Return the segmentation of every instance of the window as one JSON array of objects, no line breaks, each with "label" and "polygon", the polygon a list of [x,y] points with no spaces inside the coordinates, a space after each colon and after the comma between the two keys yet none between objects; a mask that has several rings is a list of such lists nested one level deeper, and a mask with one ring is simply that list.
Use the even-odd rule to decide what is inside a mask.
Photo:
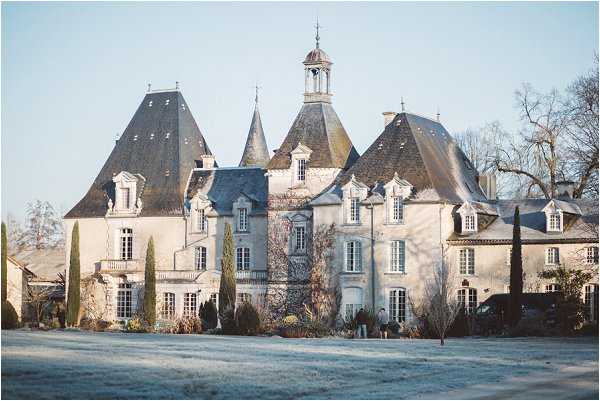
[{"label": "window", "polygon": [[121,188],[121,192],[122,208],[125,209],[130,209],[130,188]]},{"label": "window", "polygon": [[210,300],[214,305],[218,307],[218,293],[211,293],[210,296]]},{"label": "window", "polygon": [[343,314],[344,320],[349,322],[353,320],[358,312],[362,306],[362,289],[355,287],[351,287],[349,288],[344,288],[342,292]]},{"label": "window", "polygon": [[460,274],[467,274],[471,275],[475,274],[474,259],[474,248],[466,248],[459,251],[459,260]]},{"label": "window", "polygon": [[247,211],[249,211],[245,208],[239,208],[238,211],[238,231],[247,231],[248,229],[248,220]]},{"label": "window", "polygon": [[464,216],[465,219],[464,224],[464,230],[467,231],[476,231],[476,216],[473,214],[469,214]]},{"label": "window", "polygon": [[206,270],[207,268],[207,248],[205,247],[196,247],[195,250],[195,261],[194,265],[196,270]]},{"label": "window", "polygon": [[586,250],[586,264],[598,264],[599,260],[598,251],[598,247],[592,246],[594,247],[587,247]]},{"label": "window", "polygon": [[195,293],[185,293],[184,296],[184,304],[183,315],[189,317],[196,316],[197,302],[197,294]]},{"label": "window", "polygon": [[120,235],[120,260],[133,260],[133,234],[131,228],[122,228]]},{"label": "window", "polygon": [[585,320],[593,322],[598,322],[599,318],[599,301],[598,294],[599,288],[598,284],[590,284],[585,286],[584,291],[584,298]]},{"label": "window", "polygon": [[306,230],[304,226],[298,226],[294,228],[295,234],[295,250],[298,252],[304,252],[306,249]]},{"label": "window", "polygon": [[560,285],[556,284],[547,284],[545,287],[545,292],[547,293],[556,292],[560,292],[561,288],[560,289]]},{"label": "window", "polygon": [[507,250],[506,263],[506,265],[509,266],[511,265],[512,251],[512,247]]},{"label": "window", "polygon": [[162,317],[166,319],[172,319],[175,315],[175,294],[173,293],[163,293],[163,294]]},{"label": "window", "polygon": [[306,179],[306,159],[298,159],[297,164],[297,181],[304,182]]},{"label": "window", "polygon": [[561,214],[558,212],[553,212],[555,213],[550,213],[548,216],[548,231],[561,231]]},{"label": "window", "polygon": [[196,218],[197,216],[196,225],[197,231],[202,232],[206,232],[206,227],[207,223],[205,215],[205,210],[203,209],[199,209],[198,208]]},{"label": "window", "polygon": [[250,268],[250,249],[248,248],[237,248],[236,252],[237,270],[249,270]]},{"label": "window", "polygon": [[350,222],[353,223],[359,223],[360,221],[360,202],[359,198],[355,197],[354,197],[350,199]]},{"label": "window", "polygon": [[460,305],[464,308],[466,313],[469,314],[475,313],[474,312],[477,307],[477,290],[473,288],[464,288],[458,290],[458,301]]},{"label": "window", "polygon": [[546,251],[546,265],[558,265],[560,262],[559,248],[554,247],[552,248],[547,248]]},{"label": "window", "polygon": [[362,271],[361,243],[358,241],[350,241],[345,244],[346,249],[345,256],[345,270],[348,272],[358,272]]},{"label": "window", "polygon": [[402,223],[404,220],[404,206],[401,197],[393,197],[393,221],[398,223]]},{"label": "window", "polygon": [[132,317],[132,284],[128,283],[121,283],[118,285],[117,300],[117,319],[124,319]]},{"label": "window", "polygon": [[391,259],[390,272],[398,272],[405,273],[405,241],[401,240],[396,240],[391,242]]},{"label": "window", "polygon": [[243,303],[251,303],[252,301],[252,295],[248,293],[237,293],[237,304],[239,305]]},{"label": "window", "polygon": [[389,293],[389,313],[390,319],[399,323],[406,321],[406,292],[404,288],[399,288],[397,289],[392,289]]}]

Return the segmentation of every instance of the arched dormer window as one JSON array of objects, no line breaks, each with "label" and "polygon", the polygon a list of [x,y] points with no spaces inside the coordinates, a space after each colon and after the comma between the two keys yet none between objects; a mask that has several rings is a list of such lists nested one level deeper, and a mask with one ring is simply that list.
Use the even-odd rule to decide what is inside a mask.
[{"label": "arched dormer window", "polygon": [[467,201],[457,211],[461,218],[461,233],[466,234],[470,233],[474,233],[478,231],[478,217],[476,209],[471,202]]},{"label": "arched dormer window", "polygon": [[361,224],[361,217],[362,201],[366,199],[368,194],[368,186],[360,182],[352,174],[351,180],[342,187],[343,197],[344,220],[345,224],[352,224],[357,225]]},{"label": "arched dormer window", "polygon": [[384,185],[385,193],[386,217],[386,222],[389,224],[404,224],[405,220],[405,199],[409,198],[412,192],[412,185],[407,181],[399,178],[398,174],[395,172],[393,179]]},{"label": "arched dormer window", "polygon": [[292,186],[301,185],[305,183],[307,179],[308,167],[308,163],[312,150],[306,146],[299,142],[297,146],[291,153],[291,157],[292,179]]},{"label": "arched dormer window", "polygon": [[190,221],[191,223],[191,233],[208,233],[208,215],[211,209],[211,203],[209,199],[203,194],[198,194],[192,199],[191,206],[191,217]]},{"label": "arched dormer window", "polygon": [[244,194],[241,194],[233,204],[233,212],[235,220],[235,228],[236,232],[241,233],[246,233],[251,231],[250,223],[250,214],[252,210],[252,203],[250,198]]},{"label": "arched dormer window", "polygon": [[142,207],[141,196],[141,191],[145,182],[145,178],[139,174],[133,174],[126,171],[123,171],[113,177],[113,182],[115,186],[114,199],[109,199],[107,215],[140,214]]}]

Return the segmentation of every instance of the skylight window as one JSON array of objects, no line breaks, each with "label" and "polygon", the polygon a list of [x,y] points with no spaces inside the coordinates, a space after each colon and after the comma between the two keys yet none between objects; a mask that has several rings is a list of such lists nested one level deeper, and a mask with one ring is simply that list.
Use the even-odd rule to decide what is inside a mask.
[{"label": "skylight window", "polygon": [[151,133],[150,136],[150,140],[153,140],[154,138],[154,133]]},{"label": "skylight window", "polygon": [[169,105],[170,101],[170,99],[166,99],[165,104],[165,105]]},{"label": "skylight window", "polygon": [[184,110],[186,110],[186,105],[184,104],[182,104],[182,110],[186,111]]},{"label": "skylight window", "polygon": [[149,100],[148,107],[152,107],[153,103],[152,99],[150,102]]},{"label": "skylight window", "polygon": [[170,135],[170,132],[167,132],[165,136],[165,139],[169,139]]},{"label": "skylight window", "polygon": [[136,136],[135,134],[133,140],[136,141],[137,141],[138,137],[137,133]]}]

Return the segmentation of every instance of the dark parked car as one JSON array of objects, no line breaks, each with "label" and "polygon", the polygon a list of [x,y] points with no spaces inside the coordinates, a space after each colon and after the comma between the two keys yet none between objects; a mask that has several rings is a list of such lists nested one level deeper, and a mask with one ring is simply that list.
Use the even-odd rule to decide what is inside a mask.
[{"label": "dark parked car", "polygon": [[[510,294],[496,294],[491,296],[476,309],[475,316],[475,321],[476,331],[480,334],[492,334],[501,333],[506,322],[509,299]],[[522,293],[522,319],[535,319],[542,318],[545,324],[551,326],[556,323],[556,305],[559,293],[554,292],[550,293]]]}]

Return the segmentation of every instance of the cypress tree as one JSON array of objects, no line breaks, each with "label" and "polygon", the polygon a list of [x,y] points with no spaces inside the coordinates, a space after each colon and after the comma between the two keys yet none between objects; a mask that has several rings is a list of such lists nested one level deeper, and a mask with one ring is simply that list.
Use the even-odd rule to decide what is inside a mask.
[{"label": "cypress tree", "polygon": [[220,316],[223,316],[224,312],[235,307],[236,287],[236,280],[234,266],[234,245],[231,227],[229,223],[225,223],[223,246],[223,252],[221,262],[221,273],[219,295],[219,305],[218,310]]},{"label": "cypress tree", "polygon": [[1,224],[1,301],[3,302],[7,300],[7,230],[6,225],[3,221]]},{"label": "cypress tree", "polygon": [[514,213],[512,247],[512,251],[510,261],[510,290],[508,315],[510,327],[515,327],[521,318],[521,310],[523,286],[522,248],[519,207],[517,206]]},{"label": "cypress tree", "polygon": [[151,325],[154,325],[156,321],[156,283],[155,268],[154,245],[153,238],[150,237],[147,248],[145,264],[145,276],[144,299],[144,316],[147,323]]},{"label": "cypress tree", "polygon": [[78,221],[76,221],[73,227],[71,239],[71,245],[69,271],[68,294],[67,313],[66,325],[70,327],[77,326],[80,306],[80,265],[79,242],[79,228]]}]

